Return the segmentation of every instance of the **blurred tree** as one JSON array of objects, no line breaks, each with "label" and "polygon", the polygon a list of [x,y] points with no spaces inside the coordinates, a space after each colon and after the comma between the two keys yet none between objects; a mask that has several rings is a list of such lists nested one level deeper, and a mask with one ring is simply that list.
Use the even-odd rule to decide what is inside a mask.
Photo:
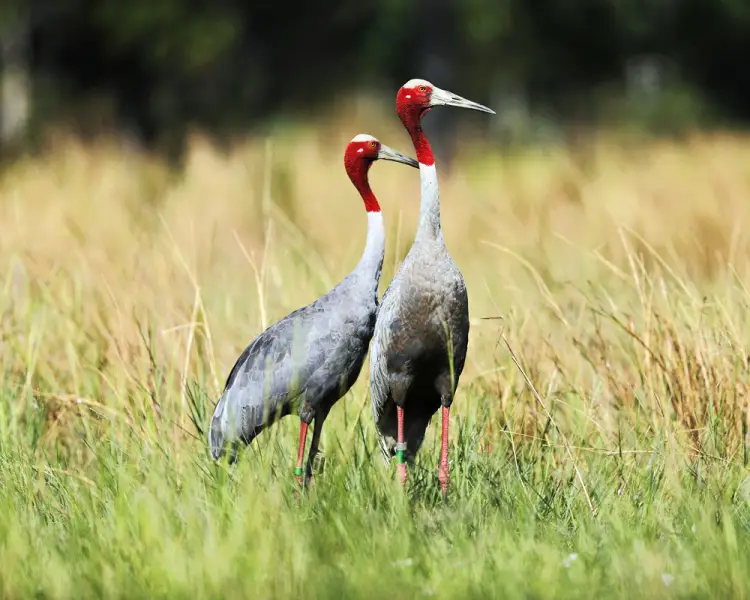
[{"label": "blurred tree", "polygon": [[[195,125],[213,132],[222,140],[262,125],[274,113],[311,111],[343,88],[362,85],[376,89],[394,89],[410,77],[421,76],[469,97],[489,99],[519,118],[538,123],[540,111],[557,116],[559,122],[596,119],[603,91],[624,96],[633,83],[633,64],[669,64],[671,76],[698,90],[727,116],[741,121],[750,117],[750,4],[747,0],[682,0],[602,2],[598,0],[376,0],[291,3],[230,0],[3,0],[0,17],[12,6],[27,8],[31,18],[3,28],[2,47],[4,63],[23,65],[29,56],[35,91],[35,114],[44,119],[78,114],[82,123],[93,118],[86,102],[108,97],[113,125],[131,130],[147,144],[160,146],[178,157],[186,129]],[[467,117],[459,111],[446,111],[429,118],[442,161],[450,158],[453,120]],[[659,87],[648,100],[659,103]],[[103,124],[96,120],[91,128],[94,132]],[[5,68],[6,75],[20,70]]]},{"label": "blurred tree", "polygon": [[7,0],[0,9],[0,65],[2,76],[0,80],[0,145],[4,148],[16,145],[24,140],[29,119],[31,98],[29,66],[29,16],[26,4],[21,0]]}]

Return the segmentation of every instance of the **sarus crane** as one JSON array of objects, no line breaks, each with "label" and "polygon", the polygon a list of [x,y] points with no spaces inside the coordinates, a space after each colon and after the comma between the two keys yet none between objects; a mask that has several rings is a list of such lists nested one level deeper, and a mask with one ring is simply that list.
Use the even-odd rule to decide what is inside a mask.
[{"label": "sarus crane", "polygon": [[395,454],[402,484],[406,481],[406,463],[411,464],[423,441],[426,429],[433,415],[442,407],[442,438],[439,479],[443,493],[447,493],[449,476],[448,453],[448,435],[450,410],[466,358],[469,333],[468,297],[462,274],[446,248],[441,229],[438,181],[433,153],[421,126],[421,118],[435,106],[454,106],[495,114],[491,109],[439,88],[423,79],[412,79],[398,90],[396,102],[397,113],[412,140],[419,163],[421,183],[421,201],[418,227],[413,244],[383,296],[376,323],[370,358],[370,380],[372,409],[382,451],[388,462]]},{"label": "sarus crane", "polygon": [[302,483],[304,454],[308,425],[315,421],[305,475],[309,480],[324,423],[332,407],[351,387],[359,376],[373,332],[378,305],[378,285],[384,258],[385,239],[384,226],[379,204],[369,184],[368,175],[371,166],[375,160],[390,160],[417,168],[417,161],[386,146],[370,135],[358,134],[348,144],[344,156],[345,169],[351,181],[362,197],[367,214],[368,226],[364,251],[355,269],[328,293],[306,306],[296,310],[269,327],[248,345],[231,370],[221,397],[215,408],[208,434],[211,454],[216,461],[228,453],[229,462],[235,462],[239,448],[252,442],[257,435],[277,419],[297,410],[301,422],[298,453],[294,474]]}]

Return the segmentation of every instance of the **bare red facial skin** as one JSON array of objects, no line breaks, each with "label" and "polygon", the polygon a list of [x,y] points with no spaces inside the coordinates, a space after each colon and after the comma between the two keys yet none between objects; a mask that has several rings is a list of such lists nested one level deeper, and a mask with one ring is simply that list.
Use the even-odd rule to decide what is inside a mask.
[{"label": "bare red facial skin", "polygon": [[421,117],[432,109],[429,105],[433,88],[424,84],[409,88],[405,87],[400,88],[397,94],[396,105],[396,111],[400,119],[410,135],[414,146],[418,162],[430,167],[435,162],[431,147],[421,128]]},{"label": "bare red facial skin", "polygon": [[353,141],[348,144],[344,156],[344,163],[346,171],[350,179],[362,197],[367,212],[380,212],[380,206],[375,196],[370,187],[368,176],[369,169],[373,162],[378,159],[378,155],[380,148],[380,143],[374,140],[366,140],[364,141]]}]

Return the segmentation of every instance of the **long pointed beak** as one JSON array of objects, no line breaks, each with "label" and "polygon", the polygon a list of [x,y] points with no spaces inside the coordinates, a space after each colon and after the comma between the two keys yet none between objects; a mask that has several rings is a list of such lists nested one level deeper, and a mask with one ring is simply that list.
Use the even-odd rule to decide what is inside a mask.
[{"label": "long pointed beak", "polygon": [[419,165],[418,161],[395,150],[381,143],[380,149],[378,155],[378,159],[388,160],[405,164],[419,169]]},{"label": "long pointed beak", "polygon": [[431,105],[436,106],[445,105],[475,110],[491,114],[497,114],[491,109],[478,103],[471,101],[451,92],[438,88],[434,88],[431,97]]}]

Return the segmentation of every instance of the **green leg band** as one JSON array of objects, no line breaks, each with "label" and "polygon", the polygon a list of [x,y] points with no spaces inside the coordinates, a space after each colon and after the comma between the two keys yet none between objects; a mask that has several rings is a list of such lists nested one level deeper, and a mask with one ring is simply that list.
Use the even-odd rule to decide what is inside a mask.
[{"label": "green leg band", "polygon": [[400,464],[404,464],[405,462],[404,454],[404,450],[397,450],[396,453],[397,463]]},{"label": "green leg band", "polygon": [[295,467],[294,471],[294,475],[297,476],[302,476],[303,474],[303,468],[301,467]]}]

